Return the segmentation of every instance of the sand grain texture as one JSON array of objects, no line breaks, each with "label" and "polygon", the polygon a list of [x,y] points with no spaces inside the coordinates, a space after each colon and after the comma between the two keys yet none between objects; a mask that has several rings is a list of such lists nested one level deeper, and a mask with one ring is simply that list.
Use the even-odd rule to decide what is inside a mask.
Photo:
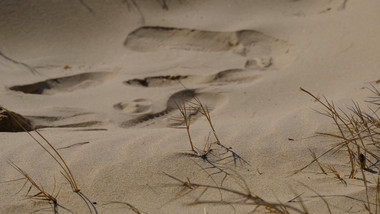
[{"label": "sand grain texture", "polygon": [[[130,1],[0,1],[0,105],[22,116],[42,133],[57,148],[73,172],[81,191],[92,200],[100,213],[134,213],[131,204],[142,213],[249,213],[255,206],[237,205],[233,206],[209,203],[190,205],[203,191],[192,192],[181,197],[183,185],[165,173],[190,183],[212,185],[241,189],[232,174],[239,174],[253,193],[266,201],[300,208],[299,203],[290,200],[300,194],[309,213],[327,213],[326,206],[313,190],[324,196],[330,204],[333,213],[367,213],[361,200],[365,200],[365,189],[361,180],[348,178],[349,163],[345,152],[337,153],[338,159],[327,156],[321,161],[338,169],[347,186],[331,174],[323,175],[316,164],[294,176],[294,170],[301,168],[312,160],[309,149],[320,155],[334,143],[331,139],[311,137],[317,132],[335,132],[331,121],[313,111],[323,109],[314,99],[298,89],[302,87],[321,97],[325,95],[338,106],[350,106],[354,100],[365,106],[364,100],[371,94],[365,87],[379,87],[380,43],[378,23],[380,3],[376,1],[328,0],[319,1],[307,0],[278,0]],[[20,174],[9,164],[9,160],[24,170],[47,191],[56,195],[59,204],[75,213],[88,213],[88,207],[72,191],[56,163],[25,133],[0,114],[0,213],[53,213],[49,204],[44,201],[24,200],[28,185],[18,193],[23,184]],[[228,176],[191,151],[183,121],[178,121],[181,115],[177,107],[194,105],[194,97],[198,97],[208,107],[218,139],[227,148],[213,145],[209,161],[217,162],[219,157],[227,157],[221,165],[230,172]],[[194,145],[200,154],[206,143],[215,140],[208,123],[199,110],[191,110],[191,132]],[[206,191],[201,200],[219,200],[219,191]],[[247,161],[234,164],[226,148],[231,149]],[[365,172],[368,179],[376,179],[376,174]],[[226,194],[224,200],[233,200],[235,196]],[[263,214],[269,210],[262,207],[256,211]],[[63,208],[59,207],[59,213],[70,213]]]}]

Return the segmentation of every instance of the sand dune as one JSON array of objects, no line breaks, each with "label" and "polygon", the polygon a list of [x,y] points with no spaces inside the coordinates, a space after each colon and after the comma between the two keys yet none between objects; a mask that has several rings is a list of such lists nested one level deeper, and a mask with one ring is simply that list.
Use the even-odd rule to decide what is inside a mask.
[{"label": "sand dune", "polygon": [[[314,163],[297,174],[293,173],[313,161],[313,151],[317,157],[327,151],[343,139],[316,135],[317,131],[340,135],[332,120],[315,112],[327,110],[317,101],[324,96],[358,121],[343,128],[360,127],[362,133],[377,129],[377,96],[373,94],[379,86],[379,55],[378,2],[342,0],[321,1],[303,0],[245,0],[106,1],[11,1],[0,1],[0,106],[0,213],[54,213],[54,202],[25,197],[40,192],[33,186],[28,193],[30,182],[24,185],[23,171],[56,200],[59,213],[92,213],[153,213],[247,213],[256,209],[258,213],[278,212],[286,208],[291,213],[304,213],[306,209],[311,213],[344,213],[368,213],[364,204],[375,212],[378,163],[377,133],[364,135],[363,146],[341,147],[318,159],[326,174]],[[36,127],[39,133],[30,132],[58,161],[62,161],[40,135],[52,144],[66,162],[78,186],[70,184],[64,163],[58,163],[21,128],[14,118],[26,122],[28,131]],[[356,109],[353,99],[366,114],[363,120],[352,110]],[[349,145],[357,139],[348,134]],[[300,87],[312,93],[315,97],[301,91]],[[82,200],[79,194],[84,194],[89,200]],[[353,162],[355,176],[350,176]],[[363,181],[368,180],[366,189]]]}]

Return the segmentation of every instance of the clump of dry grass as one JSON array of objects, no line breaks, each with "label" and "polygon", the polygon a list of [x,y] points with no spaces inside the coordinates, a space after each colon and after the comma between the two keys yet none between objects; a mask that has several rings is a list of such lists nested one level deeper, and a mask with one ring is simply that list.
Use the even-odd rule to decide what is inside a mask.
[{"label": "clump of dry grass", "polygon": [[[369,89],[375,94],[366,101],[371,104],[367,111],[363,111],[359,104],[355,102],[346,111],[336,107],[333,102],[328,101],[326,97],[320,98],[314,95],[310,92],[302,88],[301,90],[312,97],[324,107],[324,111],[319,113],[328,117],[332,120],[338,133],[331,132],[329,133],[317,133],[320,135],[335,139],[340,141],[317,157],[313,151],[312,156],[313,160],[311,162],[295,172],[298,173],[305,169],[316,162],[323,173],[327,174],[319,160],[321,157],[328,155],[334,156],[340,151],[346,152],[350,166],[349,179],[361,179],[364,185],[366,198],[364,203],[364,207],[368,213],[380,213],[380,202],[379,197],[380,189],[379,168],[380,156],[378,155],[380,151],[380,119],[377,112],[380,108],[380,91],[373,86]],[[333,166],[328,165],[327,168],[329,172],[333,173],[336,178],[346,185],[347,183]],[[366,173],[378,174],[378,178],[375,187],[370,186]],[[371,188],[376,188],[376,194],[375,199],[372,199],[369,194]],[[359,171],[362,178],[356,178]]]},{"label": "clump of dry grass", "polygon": [[[82,193],[79,188],[73,174],[71,170],[62,156],[57,150],[38,130],[31,127],[31,123],[24,118],[17,114],[12,112],[1,106],[0,107],[3,113],[2,115],[6,115],[7,119],[18,125],[20,129],[26,132],[45,152],[58,164],[61,171],[62,176],[68,181],[71,187],[73,192],[77,194],[85,203],[88,208],[90,213],[98,213],[96,208],[90,199],[86,198],[88,197]],[[35,199],[36,198],[46,200],[53,203],[53,204],[57,205],[57,199],[50,194],[49,194],[30,177],[26,172],[10,161],[10,165],[16,169],[27,181],[31,183],[33,187],[40,191],[31,198]],[[32,134],[31,130],[38,135],[36,136]],[[58,206],[54,206],[55,210]]]},{"label": "clump of dry grass", "polygon": [[[192,101],[187,101],[180,104],[177,103],[177,107],[182,117],[173,120],[184,125],[177,128],[186,129],[187,136],[189,141],[191,151],[188,155],[200,158],[210,165],[209,166],[208,169],[212,169],[216,170],[210,175],[219,174],[224,174],[221,182],[223,184],[224,181],[230,173],[228,169],[225,166],[230,163],[234,163],[235,168],[239,162],[240,165],[249,165],[249,163],[238,154],[229,147],[222,144],[217,134],[212,121],[209,109],[206,105],[203,104],[199,98],[195,96]],[[208,141],[204,143],[203,150],[195,146],[192,137],[190,128],[193,121],[194,116],[199,114],[205,118],[207,122],[210,129],[211,138],[209,134]]]},{"label": "clump of dry grass", "polygon": [[[262,208],[269,213],[308,213],[308,212],[301,199],[298,202],[299,207],[286,204],[280,202],[276,203],[269,202],[254,194],[252,192],[242,176],[227,166],[227,163],[233,163],[233,166],[242,165],[249,165],[249,163],[245,160],[230,147],[223,145],[220,140],[214,127],[211,117],[209,108],[203,104],[199,98],[195,96],[192,101],[188,101],[177,104],[181,117],[176,119],[177,124],[183,124],[180,128],[185,129],[186,131],[190,147],[190,153],[187,155],[200,158],[206,162],[209,166],[205,167],[193,160],[192,161],[207,174],[212,184],[192,182],[188,177],[184,180],[164,172],[165,175],[176,182],[168,186],[180,187],[180,191],[176,195],[174,199],[170,201],[177,200],[188,195],[192,195],[195,199],[188,205],[212,204],[230,206],[236,214],[235,206],[247,206],[252,207],[251,214]],[[202,150],[197,147],[192,137],[191,130],[191,125],[196,115],[199,114],[205,118],[210,128],[210,135]],[[227,176],[231,177],[238,188],[224,186],[223,183]],[[224,175],[220,183],[214,178],[218,174]],[[216,169],[216,171],[210,171],[210,169]],[[288,203],[294,202],[289,201]]]},{"label": "clump of dry grass", "polygon": [[[177,182],[171,185],[181,187],[181,190],[176,196],[175,200],[190,194],[197,195],[193,202],[189,203],[189,205],[198,205],[207,204],[222,205],[231,207],[236,214],[236,210],[234,206],[238,205],[243,206],[248,206],[253,208],[249,213],[254,213],[262,208],[269,213],[279,213],[283,214],[294,213],[309,213],[301,200],[299,204],[300,208],[279,202],[277,203],[269,202],[260,197],[252,192],[245,181],[242,177],[235,174],[233,177],[240,188],[231,188],[225,187],[218,185],[214,180],[214,184],[208,184],[192,182],[189,178],[183,180],[172,175],[165,173],[165,175]],[[215,197],[205,196],[208,194],[215,194],[215,191],[219,192],[220,197],[215,199]]]},{"label": "clump of dry grass", "polygon": [[[348,113],[339,108],[336,108],[333,102],[329,102],[325,97],[323,101],[311,93],[302,88],[301,90],[311,96],[326,109],[324,112],[318,112],[330,118],[331,118],[339,134],[331,133],[317,133],[317,134],[334,138],[340,140],[337,144],[317,157],[312,159],[314,160],[296,172],[297,173],[308,167],[322,157],[328,154],[334,155],[338,151],[343,151],[347,152],[347,156],[349,161],[351,170],[348,178],[354,178],[358,171],[358,168],[370,172],[375,172],[374,169],[379,169],[377,165],[380,161],[380,157],[376,154],[380,151],[380,120],[375,111],[370,108],[370,113],[363,112],[359,105],[354,102],[352,107],[348,109]],[[368,162],[370,165],[366,166]]]},{"label": "clump of dry grass", "polygon": [[[51,204],[52,204],[54,214],[58,214],[58,207],[60,207],[66,210],[72,212],[59,204],[57,198],[59,194],[60,190],[59,188],[56,193],[56,186],[54,184],[54,187],[52,191],[53,193],[48,193],[41,185],[37,184],[31,176],[26,172],[11,161],[9,161],[9,164],[14,168],[23,176],[22,180],[25,180],[25,182],[21,189],[17,192],[23,191],[22,190],[29,182],[30,186],[26,194],[27,198],[34,200],[41,201],[46,201]],[[34,193],[31,193],[32,189],[34,189],[38,192]]]}]

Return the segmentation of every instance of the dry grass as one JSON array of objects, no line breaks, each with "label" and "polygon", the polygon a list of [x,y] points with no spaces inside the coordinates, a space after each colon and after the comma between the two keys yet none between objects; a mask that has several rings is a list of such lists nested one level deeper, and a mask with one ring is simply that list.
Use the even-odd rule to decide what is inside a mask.
[{"label": "dry grass", "polygon": [[[10,111],[5,108],[0,106],[0,108],[6,117],[10,120],[16,124],[23,130],[56,162],[61,170],[62,175],[69,183],[71,187],[73,192],[77,194],[85,203],[88,208],[90,213],[98,213],[97,209],[93,204],[91,200],[86,197],[80,190],[77,183],[71,170],[62,156],[58,151],[37,129],[33,129],[28,121],[27,121],[21,116]],[[36,198],[53,202],[53,204],[57,204],[57,199],[50,194],[49,194],[30,177],[26,172],[10,161],[10,165],[13,167],[25,177],[27,181],[31,183],[33,187],[37,189],[39,192],[31,198],[36,199]],[[36,136],[32,134],[31,129],[36,135]],[[57,207],[55,205],[54,211]]]},{"label": "dry grass", "polygon": [[[37,184],[28,174],[14,163],[10,161],[9,160],[9,164],[19,172],[24,178],[25,182],[19,192],[28,184],[26,183],[30,183],[30,187],[29,187],[27,192],[26,195],[29,199],[47,201],[52,204],[53,204],[53,209],[54,213],[58,213],[58,209],[59,203],[58,205],[57,197],[59,193],[59,189],[55,196],[54,196],[46,191],[42,186]],[[32,188],[36,189],[38,193],[29,194],[32,190]],[[53,190],[52,192],[55,192],[55,186]]]},{"label": "dry grass", "polygon": [[[242,176],[226,165],[232,162],[234,167],[238,165],[248,165],[250,164],[230,148],[222,144],[212,121],[210,111],[208,107],[204,105],[198,97],[194,97],[193,101],[187,101],[180,104],[176,104],[182,117],[176,119],[177,124],[183,124],[181,128],[186,130],[190,148],[190,153],[187,155],[200,158],[208,164],[205,167],[193,160],[192,161],[204,172],[205,172],[212,183],[210,184],[192,182],[189,178],[181,179],[172,175],[165,173],[164,174],[176,182],[168,186],[176,186],[180,189],[171,202],[190,195],[195,199],[188,205],[194,205],[211,204],[228,206],[236,212],[235,206],[247,206],[252,207],[252,214],[262,208],[269,213],[309,213],[303,204],[302,200],[298,201],[298,206],[293,206],[279,202],[275,203],[269,202],[258,196],[253,194]],[[202,150],[197,147],[197,143],[193,140],[191,132],[191,126],[194,121],[195,116],[200,114],[208,124],[210,134],[207,141],[203,143],[204,145]],[[232,178],[232,183],[237,185],[237,188],[224,186],[224,182],[227,176]],[[220,182],[216,181],[218,173],[224,175]],[[216,172],[210,169],[216,169]],[[289,201],[288,203],[294,203]]]},{"label": "dry grass", "polygon": [[[238,164],[243,165],[249,165],[249,163],[238,154],[229,147],[223,145],[220,140],[217,134],[212,121],[210,111],[208,107],[202,103],[200,99],[195,96],[192,100],[178,104],[177,102],[177,107],[180,113],[181,117],[174,120],[178,123],[184,125],[177,128],[187,129],[186,130],[187,135],[190,146],[191,152],[186,154],[194,157],[198,157],[205,161],[209,166],[205,169],[211,170],[215,170],[209,175],[222,174],[221,185],[225,180],[231,173],[227,166],[227,165],[232,163],[236,167]],[[191,125],[193,121],[194,115],[200,114],[204,118],[205,118],[210,129],[205,131],[209,133],[208,140],[205,142],[203,142],[203,149],[198,148],[194,143],[191,132]]]},{"label": "dry grass", "polygon": [[[301,90],[315,99],[320,104],[324,107],[324,111],[319,113],[328,117],[332,120],[338,133],[317,133],[320,135],[329,137],[331,139],[337,139],[338,143],[318,156],[312,151],[312,161],[294,173],[298,173],[305,169],[314,163],[317,163],[322,172],[326,174],[322,164],[319,159],[327,155],[335,157],[338,162],[343,162],[335,155],[339,152],[346,152],[350,167],[349,179],[358,179],[363,181],[363,186],[365,189],[365,201],[363,205],[366,211],[371,214],[380,212],[380,205],[379,196],[380,188],[379,169],[378,165],[380,160],[379,151],[380,153],[380,119],[377,113],[380,107],[380,91],[373,86],[370,89],[374,95],[367,102],[371,104],[367,111],[363,111],[359,104],[355,102],[347,110],[343,110],[335,106],[333,102],[329,101],[325,98],[321,99],[317,97],[305,89],[301,88]],[[346,185],[348,184],[334,167],[330,165],[326,167],[339,180]],[[378,176],[375,187],[368,185],[372,182],[368,182],[368,173],[373,174],[378,174]],[[370,189],[376,188],[376,195],[374,199],[370,197]],[[361,178],[356,177],[359,171]]]},{"label": "dry grass", "polygon": [[102,205],[110,205],[115,204],[124,205],[122,206],[126,207],[133,212],[137,214],[140,214],[147,213],[137,208],[131,204],[126,202],[116,201],[112,201],[104,204]]},{"label": "dry grass", "polygon": [[314,163],[315,161],[318,165],[318,166],[322,172],[323,174],[327,175],[327,173],[324,168],[322,164],[321,164],[316,156],[315,152],[314,152],[310,150],[309,151],[311,152],[311,156],[312,156]]},{"label": "dry grass", "polygon": [[[240,188],[232,188],[224,187],[216,184],[208,184],[192,182],[188,177],[185,181],[169,174],[166,173],[164,174],[177,182],[171,185],[175,186],[180,187],[181,191],[177,194],[175,200],[176,200],[190,194],[197,195],[193,202],[189,203],[189,205],[198,205],[207,204],[222,205],[231,207],[236,214],[236,210],[234,206],[248,206],[253,208],[249,213],[254,213],[262,208],[269,213],[282,213],[286,214],[291,213],[308,213],[307,209],[306,209],[301,200],[299,204],[300,208],[286,204],[280,202],[276,203],[269,202],[258,196],[252,193],[252,192],[243,178],[237,174],[233,176],[236,182]],[[220,192],[220,197],[216,199],[209,199],[210,196],[206,196],[208,193],[213,195],[215,191]]]},{"label": "dry grass", "polygon": [[[338,151],[343,151],[347,152],[347,156],[350,164],[350,171],[349,178],[354,178],[359,168],[363,169],[370,172],[374,172],[374,169],[378,169],[377,163],[379,162],[380,158],[377,154],[380,150],[380,121],[377,116],[375,111],[371,111],[370,113],[363,112],[357,103],[353,103],[353,107],[348,109],[348,113],[338,108],[336,108],[333,102],[329,102],[325,97],[323,101],[304,89],[300,89],[311,96],[325,108],[325,111],[320,113],[332,119],[336,128],[337,128],[338,134],[332,133],[317,133],[320,135],[331,137],[339,140],[339,143],[327,150],[304,167],[295,172],[297,173],[308,167],[322,157],[328,154],[334,155]],[[371,165],[366,166],[367,162]]]},{"label": "dry grass", "polygon": [[327,167],[331,173],[333,173],[336,178],[342,183],[347,186],[347,182],[343,179],[339,172],[332,166],[327,166]]}]

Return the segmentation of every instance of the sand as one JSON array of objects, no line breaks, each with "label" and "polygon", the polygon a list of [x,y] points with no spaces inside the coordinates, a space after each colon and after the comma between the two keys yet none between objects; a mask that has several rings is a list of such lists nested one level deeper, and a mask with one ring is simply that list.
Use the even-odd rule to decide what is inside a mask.
[{"label": "sand", "polygon": [[[340,181],[331,173],[323,175],[315,164],[296,175],[292,173],[312,161],[309,149],[321,155],[337,140],[324,137],[315,137],[316,132],[336,132],[331,120],[313,111],[324,109],[313,98],[300,91],[300,86],[320,97],[324,95],[344,109],[354,100],[365,106],[364,100],[372,93],[366,87],[377,86],[380,53],[378,49],[380,43],[378,23],[380,2],[375,1],[329,0],[318,1],[308,0],[244,0],[112,1],[0,1],[0,105],[25,117],[58,149],[72,171],[80,189],[95,205],[99,213],[134,213],[131,204],[143,213],[246,213],[255,209],[254,205],[207,203],[190,205],[197,200],[220,200],[220,192],[209,190],[200,198],[202,187],[179,197],[188,190],[166,174],[192,183],[220,186],[248,193],[239,186],[238,174],[254,194],[271,203],[281,203],[299,208],[301,199],[310,213],[328,213],[325,203],[318,195],[324,196],[333,213],[367,213],[361,200],[365,200],[365,188],[361,179],[348,179],[350,164],[345,152],[324,157],[320,162],[337,168],[346,184]],[[53,213],[50,202],[25,198],[29,185],[23,188],[24,180],[14,180],[23,177],[8,163],[12,162],[25,171],[48,192],[57,195],[59,213],[90,213],[82,199],[72,192],[69,184],[60,173],[61,169],[25,132],[0,132],[0,213]],[[224,173],[219,173],[206,161],[191,151],[186,131],[175,120],[180,114],[176,104],[188,104],[195,95],[209,108],[213,124],[220,142],[241,156],[248,163],[222,163],[222,167],[230,172],[223,183]],[[206,119],[198,113],[194,113],[191,129],[194,145],[201,150],[207,142],[215,141]],[[213,144],[214,153],[220,158],[222,148]],[[225,194],[224,201],[235,201],[238,197]],[[377,174],[366,173],[368,179],[376,178]],[[257,212],[264,213],[270,211],[262,206]],[[301,194],[294,202],[288,202]]]}]

